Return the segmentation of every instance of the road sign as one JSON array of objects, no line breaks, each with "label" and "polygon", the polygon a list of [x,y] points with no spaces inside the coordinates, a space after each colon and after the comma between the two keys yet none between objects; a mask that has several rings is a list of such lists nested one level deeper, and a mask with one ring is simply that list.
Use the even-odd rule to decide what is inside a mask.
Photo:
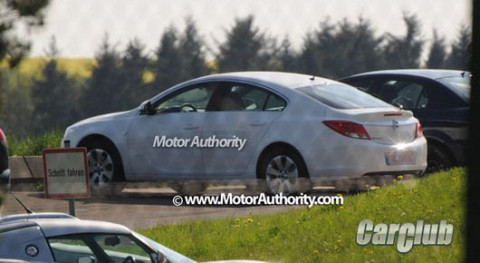
[{"label": "road sign", "polygon": [[48,198],[63,198],[86,197],[90,197],[90,192],[88,170],[86,154],[86,148],[61,148],[57,149],[46,149],[43,151],[44,173],[44,181],[46,194]]}]

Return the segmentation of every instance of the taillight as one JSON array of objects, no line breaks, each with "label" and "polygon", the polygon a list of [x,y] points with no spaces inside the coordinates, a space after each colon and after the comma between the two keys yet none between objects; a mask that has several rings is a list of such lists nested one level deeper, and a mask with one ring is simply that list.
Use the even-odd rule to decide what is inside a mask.
[{"label": "taillight", "polygon": [[2,129],[0,129],[0,142],[2,142],[6,141],[6,138],[4,133]]},{"label": "taillight", "polygon": [[418,123],[417,121],[416,128],[415,138],[418,138],[423,137],[423,130],[421,125],[419,121]]},{"label": "taillight", "polygon": [[345,136],[358,139],[363,139],[370,140],[370,137],[363,125],[352,122],[346,121],[331,120],[333,121],[324,121],[323,123],[330,128],[339,133]]}]

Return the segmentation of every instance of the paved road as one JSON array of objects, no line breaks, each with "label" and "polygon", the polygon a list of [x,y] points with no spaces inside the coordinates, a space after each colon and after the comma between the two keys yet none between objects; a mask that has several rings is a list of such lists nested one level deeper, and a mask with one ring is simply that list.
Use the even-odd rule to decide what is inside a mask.
[{"label": "paved road", "polygon": [[[113,197],[97,198],[79,199],[75,201],[76,212],[76,216],[83,219],[103,220],[117,223],[125,225],[133,229],[137,229],[150,227],[160,224],[168,224],[186,221],[212,219],[213,218],[231,218],[244,217],[252,214],[269,213],[274,213],[291,209],[301,208],[303,207],[281,206],[224,206],[220,207],[210,206],[185,206],[177,207],[172,205],[172,198],[175,194],[171,189],[140,189],[125,190],[118,196]],[[46,199],[43,192],[21,192],[17,191],[7,195],[3,206],[0,211],[2,216],[25,212],[21,206],[15,201],[13,194],[17,197],[29,207],[36,212],[63,212],[68,213],[68,201],[64,200]],[[321,191],[321,195],[329,192]]]}]

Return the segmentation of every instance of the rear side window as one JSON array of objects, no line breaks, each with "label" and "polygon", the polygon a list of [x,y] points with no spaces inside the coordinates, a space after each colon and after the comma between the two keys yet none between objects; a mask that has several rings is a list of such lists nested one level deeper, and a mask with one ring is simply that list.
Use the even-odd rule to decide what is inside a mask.
[{"label": "rear side window", "polygon": [[276,95],[272,94],[269,94],[268,101],[267,99],[266,105],[264,110],[267,111],[281,111],[286,107],[286,103],[285,100]]},{"label": "rear side window", "polygon": [[470,83],[470,77],[468,74],[467,76],[463,76],[451,77],[439,79],[437,80],[448,86],[458,94],[466,101],[469,102],[470,98],[470,92],[471,88]]},{"label": "rear side window", "polygon": [[341,109],[377,108],[390,108],[392,106],[379,99],[348,85],[336,84],[332,84],[307,86],[299,88],[297,90],[326,105],[334,108]]},{"label": "rear side window", "polygon": [[215,89],[207,106],[205,111],[282,111],[286,105],[286,101],[278,96],[263,88],[241,83],[229,82],[224,82]]}]

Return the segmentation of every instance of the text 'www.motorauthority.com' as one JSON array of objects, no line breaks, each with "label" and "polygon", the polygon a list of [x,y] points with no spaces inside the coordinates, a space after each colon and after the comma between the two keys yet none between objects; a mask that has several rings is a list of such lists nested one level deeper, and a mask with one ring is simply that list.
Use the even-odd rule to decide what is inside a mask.
[{"label": "text 'www.motorauthority.com'", "polygon": [[222,193],[219,195],[191,196],[183,196],[177,195],[173,197],[172,201],[175,206],[205,205],[221,206],[228,205],[301,205],[311,207],[318,205],[344,205],[344,197],[339,195],[335,196],[311,196],[303,194],[304,193],[294,196],[288,196],[281,193],[276,195],[269,195],[262,193],[258,195],[237,195],[230,193]]}]

